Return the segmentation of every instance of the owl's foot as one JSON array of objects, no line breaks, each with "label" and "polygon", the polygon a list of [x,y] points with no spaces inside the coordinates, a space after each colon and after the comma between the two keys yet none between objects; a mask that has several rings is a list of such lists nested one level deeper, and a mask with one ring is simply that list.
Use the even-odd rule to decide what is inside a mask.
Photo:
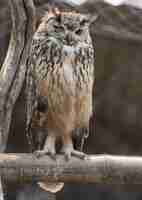
[{"label": "owl's foot", "polygon": [[52,136],[47,136],[44,147],[44,149],[42,150],[35,151],[34,154],[37,158],[41,157],[45,155],[49,155],[52,159],[56,159],[55,143],[55,140],[56,138]]},{"label": "owl's foot", "polygon": [[56,159],[55,153],[48,150],[38,150],[34,152],[34,155],[38,158],[39,158],[45,155],[49,155],[52,159]]},{"label": "owl's foot", "polygon": [[82,159],[85,159],[86,155],[85,153],[75,150],[72,145],[65,145],[62,147],[61,154],[62,152],[65,156],[65,159],[68,161],[71,157],[72,156]]}]

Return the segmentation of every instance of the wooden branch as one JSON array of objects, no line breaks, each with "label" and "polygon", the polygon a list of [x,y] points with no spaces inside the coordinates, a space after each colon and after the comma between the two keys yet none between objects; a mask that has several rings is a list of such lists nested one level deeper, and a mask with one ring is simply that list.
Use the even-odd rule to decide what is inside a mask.
[{"label": "wooden branch", "polygon": [[32,0],[9,0],[10,5],[11,9],[12,25],[12,29],[11,38],[8,50],[7,55],[4,62],[0,72],[0,152],[3,152],[5,150],[7,141],[8,135],[11,119],[12,112],[16,101],[18,97],[22,87],[24,81],[26,70],[26,64],[29,53],[29,49],[35,27],[34,23],[35,19],[35,9]]},{"label": "wooden branch", "polygon": [[59,154],[54,162],[50,157],[46,156],[39,159],[30,154],[0,154],[0,174],[5,180],[12,181],[23,181],[27,182],[32,180],[39,181],[47,180],[52,181],[59,181],[67,183],[75,182],[86,183],[96,183],[119,184],[142,184],[142,157],[136,157],[116,156],[106,155],[92,156],[88,156],[87,160],[83,160],[72,158],[69,162],[65,161],[64,157]]}]

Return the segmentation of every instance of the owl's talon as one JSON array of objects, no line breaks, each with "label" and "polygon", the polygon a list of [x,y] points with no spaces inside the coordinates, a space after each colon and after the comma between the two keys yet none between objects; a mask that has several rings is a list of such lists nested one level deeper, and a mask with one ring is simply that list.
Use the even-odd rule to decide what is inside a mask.
[{"label": "owl's talon", "polygon": [[66,162],[67,160],[68,162],[71,158],[71,153],[67,152],[65,153],[64,154]]},{"label": "owl's talon", "polygon": [[56,160],[56,154],[54,153],[50,153],[50,157],[54,160]]},{"label": "owl's talon", "polygon": [[63,147],[61,153],[63,153],[65,156],[65,160],[68,161],[71,159],[71,155],[72,156],[76,157],[80,159],[85,159],[86,155],[85,153],[78,151],[73,149],[73,147]]},{"label": "owl's talon", "polygon": [[85,153],[75,150],[74,149],[71,153],[73,157],[74,156],[81,159],[85,159],[86,155]]},{"label": "owl's talon", "polygon": [[34,152],[34,155],[38,158],[42,157],[43,156],[48,154],[50,152],[43,150],[38,150]]},{"label": "owl's talon", "polygon": [[53,160],[56,160],[56,154],[55,153],[48,150],[37,150],[39,151],[35,151],[34,154],[36,157],[37,158],[39,158],[45,155],[49,155]]}]

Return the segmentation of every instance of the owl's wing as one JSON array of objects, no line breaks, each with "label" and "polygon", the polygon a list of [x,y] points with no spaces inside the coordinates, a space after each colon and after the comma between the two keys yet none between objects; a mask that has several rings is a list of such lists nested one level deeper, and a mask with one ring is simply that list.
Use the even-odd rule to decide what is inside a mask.
[{"label": "owl's wing", "polygon": [[36,59],[36,56],[34,59],[34,46],[32,42],[31,51],[28,59],[27,66],[26,83],[26,133],[28,141],[31,151],[33,151],[34,147],[31,131],[31,124],[34,111],[37,109],[37,93],[36,84],[35,80],[33,76],[33,72]]},{"label": "owl's wing", "polygon": [[34,146],[32,140],[32,136],[31,129],[32,121],[36,121],[34,119],[35,114],[34,116],[35,111],[44,113],[44,111],[48,109],[48,105],[47,98],[40,95],[40,93],[38,89],[39,80],[43,80],[47,75],[51,70],[52,72],[53,64],[57,61],[53,60],[60,56],[54,55],[57,52],[55,51],[57,46],[55,41],[50,40],[45,41],[41,41],[39,37],[39,39],[35,39],[33,38],[31,49],[29,57],[27,64],[27,68],[26,85],[26,110],[27,118],[26,123],[27,135],[30,146]]}]

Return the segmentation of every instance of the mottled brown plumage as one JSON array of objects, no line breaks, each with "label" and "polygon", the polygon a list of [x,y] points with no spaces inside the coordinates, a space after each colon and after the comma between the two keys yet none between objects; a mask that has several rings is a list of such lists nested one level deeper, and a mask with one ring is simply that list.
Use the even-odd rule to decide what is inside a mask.
[{"label": "mottled brown plumage", "polygon": [[88,127],[90,117],[92,113],[92,91],[94,76],[94,55],[92,43],[89,31],[89,19],[85,16],[78,13],[54,12],[50,12],[45,15],[34,36],[31,51],[29,58],[28,73],[28,87],[29,93],[28,102],[29,111],[28,124],[30,123],[30,119],[33,118],[35,110],[37,111],[38,98],[43,99],[45,104],[48,104],[45,110],[40,112],[41,116],[40,118],[32,120],[40,126],[48,129],[48,133],[43,150],[35,152],[38,156],[48,154],[55,155],[56,151],[55,148],[55,144],[58,138],[62,141],[62,147],[61,151],[65,154],[66,158],[70,158],[71,155],[82,158],[84,157],[84,153],[74,150],[74,146],[72,140],[72,134],[74,129],[79,128]]}]

